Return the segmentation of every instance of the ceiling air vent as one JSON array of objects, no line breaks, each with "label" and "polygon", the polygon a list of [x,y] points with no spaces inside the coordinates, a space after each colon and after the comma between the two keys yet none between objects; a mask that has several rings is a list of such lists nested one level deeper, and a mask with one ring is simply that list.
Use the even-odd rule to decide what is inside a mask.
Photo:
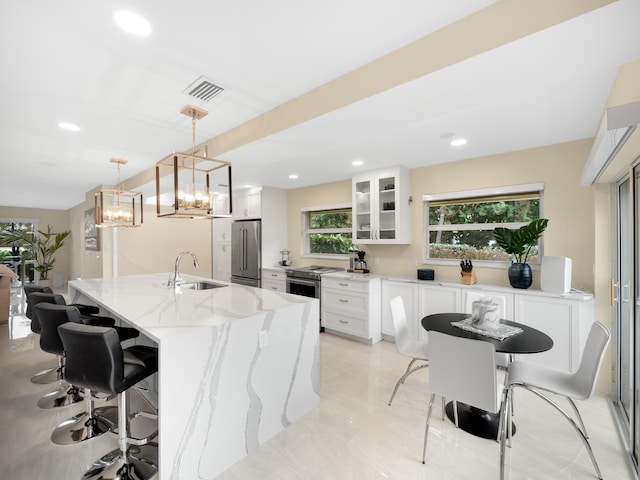
[{"label": "ceiling air vent", "polygon": [[209,101],[224,91],[224,88],[215,84],[203,77],[200,77],[186,88],[183,92],[190,96],[203,101]]}]

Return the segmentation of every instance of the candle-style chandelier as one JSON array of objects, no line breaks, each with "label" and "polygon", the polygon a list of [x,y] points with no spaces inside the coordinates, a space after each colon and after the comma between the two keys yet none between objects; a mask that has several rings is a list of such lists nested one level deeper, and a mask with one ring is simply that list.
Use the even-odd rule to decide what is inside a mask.
[{"label": "candle-style chandelier", "polygon": [[117,158],[112,158],[109,162],[117,164],[118,182],[114,189],[102,189],[94,195],[95,207],[95,217],[96,227],[139,227],[143,222],[142,193],[138,192],[125,190],[120,178],[120,167],[129,161]]},{"label": "candle-style chandelier", "polygon": [[179,112],[192,118],[192,148],[190,153],[174,152],[156,163],[156,201],[158,217],[183,218],[206,218],[229,217],[232,211],[231,196],[232,181],[231,176],[231,162],[208,158],[208,151],[206,146],[196,148],[196,122],[208,114],[206,110],[191,105],[187,105]]}]

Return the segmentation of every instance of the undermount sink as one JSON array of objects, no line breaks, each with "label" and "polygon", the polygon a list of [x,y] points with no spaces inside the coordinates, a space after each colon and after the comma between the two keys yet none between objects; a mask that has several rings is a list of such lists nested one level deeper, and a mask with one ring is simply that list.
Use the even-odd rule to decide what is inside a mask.
[{"label": "undermount sink", "polygon": [[215,283],[198,281],[198,282],[183,283],[179,287],[185,289],[200,290],[205,290],[225,287],[228,285]]}]

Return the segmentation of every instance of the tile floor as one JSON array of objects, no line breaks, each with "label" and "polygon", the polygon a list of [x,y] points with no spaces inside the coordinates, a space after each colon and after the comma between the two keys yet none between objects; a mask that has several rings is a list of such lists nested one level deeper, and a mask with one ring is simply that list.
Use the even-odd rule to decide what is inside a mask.
[{"label": "tile floor", "polygon": [[[428,368],[416,373],[400,389],[392,406],[386,406],[392,387],[408,362],[396,352],[393,344],[384,341],[372,347],[327,334],[321,334],[321,405],[220,476],[217,480],[290,479],[436,479],[440,480],[497,479],[499,475],[499,444],[477,438],[457,429],[448,421],[440,421],[439,400],[434,410],[426,466],[420,462],[428,391]],[[81,410],[83,406],[73,406],[55,411],[38,409],[35,401],[51,387],[29,383],[31,375],[52,363],[52,356],[42,353],[25,317],[15,316],[9,325],[0,325],[0,478],[23,480],[79,479],[91,462],[116,446],[115,436],[105,435],[80,445],[58,447],[49,441],[50,432],[57,424]],[[516,396],[516,422],[518,431],[508,452],[507,478],[511,480],[539,479],[574,480],[595,478],[588,455],[574,431],[555,411],[531,394],[519,391]],[[595,396],[579,405],[591,437],[592,444],[605,480],[630,480],[635,478],[615,428],[607,398]]]}]

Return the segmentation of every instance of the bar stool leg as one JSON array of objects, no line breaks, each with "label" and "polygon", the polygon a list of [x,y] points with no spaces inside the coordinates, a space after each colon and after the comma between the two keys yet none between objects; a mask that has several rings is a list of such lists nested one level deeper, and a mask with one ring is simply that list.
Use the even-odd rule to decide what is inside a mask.
[{"label": "bar stool leg", "polygon": [[85,389],[85,394],[87,406],[87,410],[63,422],[55,428],[51,436],[52,442],[59,445],[68,445],[78,443],[101,435],[109,431],[114,424],[104,419],[102,415],[98,416],[95,412],[106,413],[110,410],[115,411],[115,407],[103,407],[95,410],[93,397],[90,390]]},{"label": "bar stool leg", "polygon": [[58,356],[58,363],[57,367],[52,368],[36,373],[31,379],[31,383],[38,384],[47,384],[54,383],[63,379],[63,362],[62,357]]},{"label": "bar stool leg", "polygon": [[119,448],[108,453],[96,461],[83,476],[83,480],[148,480],[157,473],[158,455],[157,444],[151,443],[140,445],[130,445],[129,440],[129,414],[128,410],[129,390],[118,395],[118,438]]}]

